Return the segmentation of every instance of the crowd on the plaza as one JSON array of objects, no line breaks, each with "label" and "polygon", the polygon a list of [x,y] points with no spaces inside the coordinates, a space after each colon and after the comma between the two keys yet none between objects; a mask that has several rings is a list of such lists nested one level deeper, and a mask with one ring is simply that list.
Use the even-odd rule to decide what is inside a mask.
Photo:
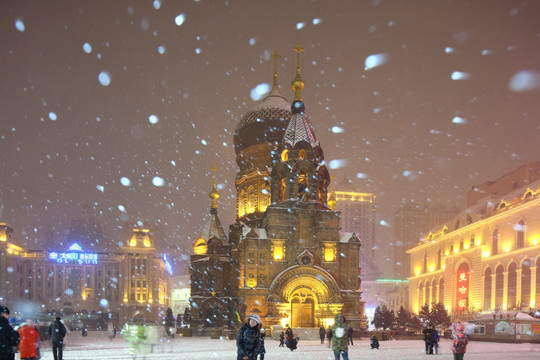
[{"label": "crowd on the plaza", "polygon": [[[41,358],[40,344],[41,335],[34,321],[28,320],[13,328],[9,320],[10,310],[5,306],[0,306],[0,360],[15,360],[15,352],[19,352],[20,360],[37,360]],[[266,332],[261,319],[259,315],[252,314],[238,332],[236,339],[238,360],[264,360],[266,352],[265,341]],[[123,337],[127,340],[129,345],[127,350],[134,360],[139,356],[144,359],[148,353],[154,352],[154,347],[163,341],[164,334],[159,331],[161,327],[135,322],[131,322],[124,325],[122,332]],[[325,344],[333,352],[335,360],[348,360],[349,356],[348,346],[353,344],[354,329],[351,325],[347,325],[345,317],[338,313],[334,319],[334,324],[326,329],[323,325],[319,329],[321,344]],[[63,360],[64,338],[68,331],[61,318],[57,316],[46,330],[51,339],[51,349],[53,353],[54,360]],[[467,349],[469,328],[460,323],[453,323],[452,328],[452,349],[454,360],[462,360]],[[434,326],[430,325],[423,331],[426,354],[438,354],[440,337]],[[286,347],[292,351],[298,348],[300,338],[294,335],[292,328],[287,324],[285,331],[281,331],[279,347]],[[109,323],[107,327],[108,336],[112,341],[116,336],[117,330],[115,324]],[[375,334],[370,338],[371,349],[379,349],[379,340]]]}]

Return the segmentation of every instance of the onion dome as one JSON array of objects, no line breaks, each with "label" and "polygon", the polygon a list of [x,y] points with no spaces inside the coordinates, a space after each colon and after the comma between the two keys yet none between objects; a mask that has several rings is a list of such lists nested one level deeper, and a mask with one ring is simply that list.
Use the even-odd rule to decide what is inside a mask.
[{"label": "onion dome", "polygon": [[259,103],[254,106],[245,114],[235,130],[234,137],[234,147],[237,154],[254,145],[266,143],[274,145],[279,143],[282,139],[291,115],[290,105],[280,92],[277,83],[277,72],[274,70],[274,80],[272,88],[269,94]]}]

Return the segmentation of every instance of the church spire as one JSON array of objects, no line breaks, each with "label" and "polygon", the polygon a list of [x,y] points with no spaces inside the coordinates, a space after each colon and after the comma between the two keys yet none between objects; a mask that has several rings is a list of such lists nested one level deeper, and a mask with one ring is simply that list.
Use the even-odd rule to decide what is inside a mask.
[{"label": "church spire", "polygon": [[327,203],[328,207],[333,211],[335,207],[336,201],[334,188],[334,184],[335,176],[333,175],[331,175],[331,191],[328,198]]},{"label": "church spire", "polygon": [[291,108],[292,114],[298,113],[302,113],[305,109],[303,101],[301,97],[301,93],[305,86],[305,84],[301,77],[300,72],[300,53],[305,50],[297,42],[297,46],[292,50],[296,52],[297,63],[296,70],[296,78],[292,81],[291,86],[295,94],[293,102]]},{"label": "church spire", "polygon": [[278,81],[277,64],[277,60],[282,57],[278,54],[276,50],[275,50],[271,58],[274,60],[273,84],[270,94],[270,95],[277,94],[277,95],[281,95],[278,85]]},{"label": "church spire", "polygon": [[217,191],[215,174],[217,170],[217,169],[215,166],[210,169],[213,171],[213,183],[211,193],[210,191],[209,196],[212,200],[211,209],[216,209],[218,208],[217,201],[220,195],[219,194]]}]

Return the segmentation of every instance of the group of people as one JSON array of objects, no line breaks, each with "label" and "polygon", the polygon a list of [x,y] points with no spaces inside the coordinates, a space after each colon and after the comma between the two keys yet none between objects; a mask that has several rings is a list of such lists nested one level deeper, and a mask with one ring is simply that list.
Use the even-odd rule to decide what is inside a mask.
[{"label": "group of people", "polygon": [[[468,342],[468,335],[465,330],[465,326],[460,323],[454,323],[452,326],[452,351],[454,360],[463,360],[466,350]],[[430,325],[429,327],[423,330],[425,345],[425,353],[431,355],[439,353],[439,344],[440,338],[439,334],[434,325]]]},{"label": "group of people", "polygon": [[[40,342],[41,336],[35,323],[31,319],[19,325],[16,331],[9,322],[9,318],[10,310],[5,306],[0,306],[0,360],[14,360],[17,347],[21,360],[36,360],[41,358],[40,347]],[[60,317],[57,317],[54,322],[49,325],[48,332],[51,338],[54,360],[63,360],[63,341],[66,334],[66,329],[62,322]]]}]

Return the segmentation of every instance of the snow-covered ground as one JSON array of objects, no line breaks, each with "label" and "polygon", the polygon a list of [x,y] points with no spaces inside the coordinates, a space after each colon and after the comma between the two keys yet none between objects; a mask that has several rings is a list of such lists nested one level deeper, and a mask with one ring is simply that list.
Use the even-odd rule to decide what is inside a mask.
[{"label": "snow-covered ground", "polygon": [[[164,343],[146,356],[146,359],[177,360],[206,360],[210,359],[231,360],[236,359],[236,350],[235,341],[229,340],[219,340],[206,338],[176,337],[172,340]],[[127,342],[119,335],[111,342],[107,337],[106,332],[89,332],[88,337],[82,337],[79,332],[71,332],[66,339],[66,349],[64,353],[64,360],[83,360],[132,359],[128,352]],[[380,341],[381,350],[370,350],[369,339],[355,340],[355,345],[349,347],[349,359],[353,360],[364,359],[368,360],[385,359],[421,359],[429,356],[424,354],[424,341],[418,340]],[[513,344],[482,342],[470,342],[465,356],[465,360],[507,360],[540,359],[540,344]],[[264,360],[285,360],[289,359],[304,360],[333,360],[333,352],[315,340],[300,341],[298,349],[293,352],[286,348],[278,346],[279,342],[268,338],[265,343],[267,353]],[[441,339],[440,353],[436,358],[445,359],[453,359],[450,348],[451,344],[450,340]],[[42,344],[42,360],[53,360],[49,341]],[[136,359],[143,359],[141,354]]]}]

